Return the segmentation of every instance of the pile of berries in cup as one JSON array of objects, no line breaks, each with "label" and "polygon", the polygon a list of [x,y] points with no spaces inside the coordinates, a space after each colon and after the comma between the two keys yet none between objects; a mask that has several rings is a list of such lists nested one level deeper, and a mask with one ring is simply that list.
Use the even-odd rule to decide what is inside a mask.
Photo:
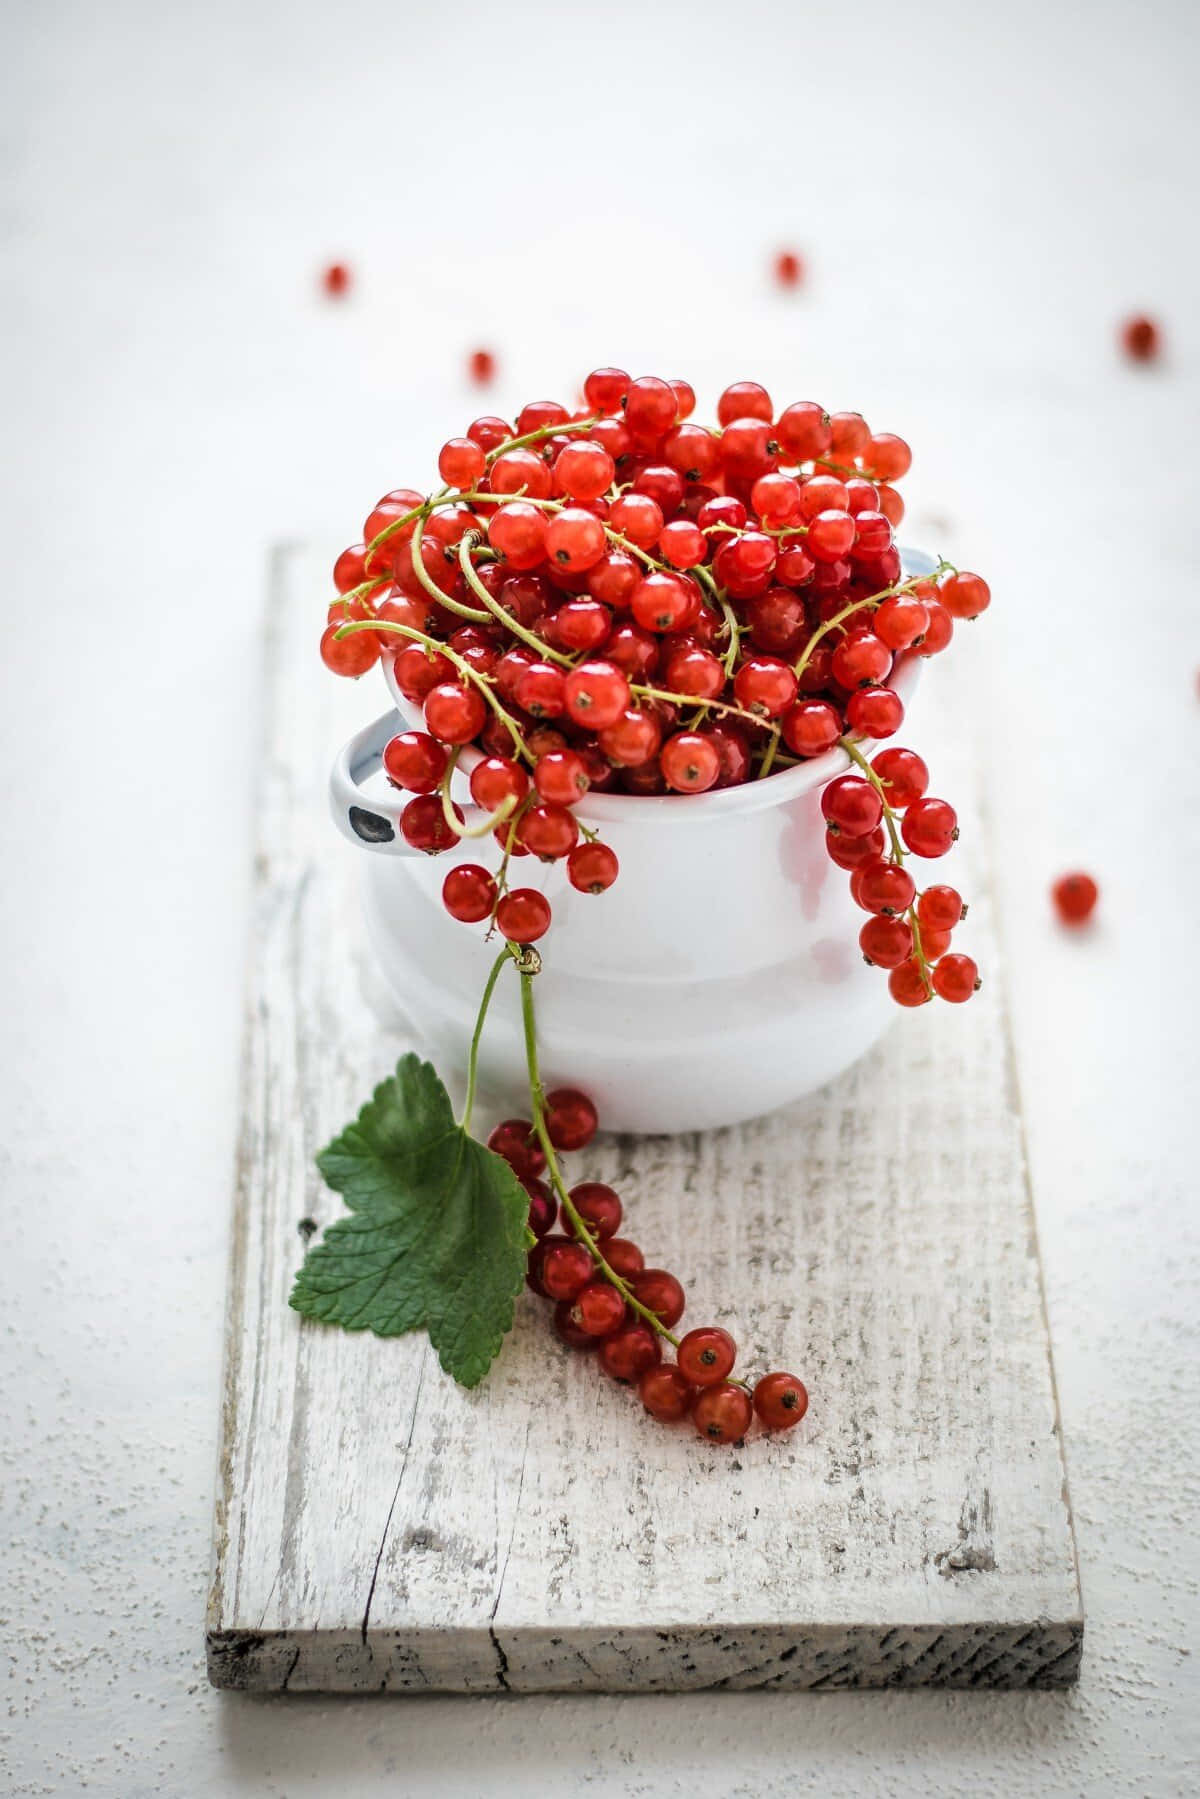
[{"label": "pile of berries in cup", "polygon": [[[923,759],[891,742],[905,718],[892,678],[903,657],[940,654],[959,620],[975,619],[991,600],[985,580],[941,561],[931,575],[905,578],[893,536],[905,509],[895,485],[912,461],[904,440],[808,401],[777,409],[763,386],[739,381],[721,393],[714,427],[693,422],[695,396],[689,384],[600,368],[587,377],[580,407],[533,401],[512,421],[484,415],[440,449],[438,491],[396,490],[378,501],[357,544],[338,557],[321,655],[335,673],[357,677],[387,656],[396,688],[425,722],[390,739],[382,763],[392,785],[411,794],[399,820],[407,844],[435,856],[464,836],[497,843],[488,860],[456,862],[443,883],[443,902],[453,918],[497,931],[527,959],[552,922],[551,900],[513,875],[525,856],[561,864],[574,889],[599,896],[619,878],[618,857],[585,820],[589,791],[677,797],[682,805],[711,790],[764,779],[840,749],[845,769],[820,788],[827,847],[865,917],[859,945],[903,1006],[968,999],[980,985],[975,961],[950,946],[966,907],[951,885],[918,885],[906,861],[940,858],[959,835],[952,805],[930,793]],[[506,1120],[488,1139],[530,1193],[528,1284],[554,1303],[557,1334],[572,1347],[594,1349],[607,1374],[636,1386],[648,1411],[663,1421],[688,1418],[713,1442],[737,1442],[755,1417],[775,1431],[799,1422],[809,1401],[802,1382],[780,1371],[749,1385],[734,1375],[735,1343],[716,1325],[673,1335],[685,1301],[680,1283],[620,1235],[621,1200],[601,1182],[567,1188],[553,1152],[583,1148],[597,1129],[595,1107],[575,1089],[545,1095],[530,1082],[544,1141],[529,1120]],[[468,787],[481,816],[468,821],[450,785],[465,746],[477,750]]]},{"label": "pile of berries in cup", "polygon": [[[566,1190],[560,1207],[545,1180],[548,1159],[529,1120],[507,1119],[492,1130],[487,1144],[508,1161],[530,1194],[530,1228],[538,1240],[529,1257],[527,1283],[535,1293],[554,1302],[554,1331],[574,1351],[595,1351],[601,1370],[617,1381],[635,1385],[646,1411],[663,1423],[691,1420],[702,1436],[715,1443],[740,1442],[755,1418],[768,1430],[783,1431],[800,1422],[808,1408],[807,1389],[797,1377],[781,1371],[766,1374],[752,1386],[733,1374],[737,1351],[732,1335],[717,1325],[698,1326],[679,1338],[673,1330],[685,1311],[685,1289],[669,1270],[648,1267],[637,1243],[619,1235],[624,1210],[618,1194],[606,1183],[588,1181]],[[597,1130],[597,1112],[587,1096],[570,1088],[546,1093],[541,1114],[554,1151],[572,1151],[586,1147]],[[674,1361],[664,1359],[664,1343],[674,1350]]]},{"label": "pile of berries in cup", "polygon": [[893,535],[905,508],[895,485],[912,461],[903,439],[871,430],[861,415],[800,401],[777,411],[762,385],[739,381],[721,393],[713,428],[691,420],[696,397],[688,384],[601,368],[587,377],[581,407],[536,400],[512,422],[484,415],[443,446],[437,462],[443,486],[432,494],[402,488],[383,497],[365,521],[363,542],[340,555],[321,655],[335,672],[356,677],[388,655],[400,693],[423,708],[425,729],[398,733],[383,758],[390,781],[413,794],[400,823],[409,844],[434,855],[469,831],[449,787],[463,745],[481,751],[469,787],[501,849],[497,866],[458,864],[445,880],[444,903],[455,919],[490,923],[511,942],[534,943],[551,925],[551,901],[512,879],[512,864],[529,855],[560,862],[575,889],[599,895],[618,878],[618,858],[575,810],[590,791],[689,796],[762,778],[842,747],[853,767],[821,790],[829,851],[868,917],[859,934],[865,959],[888,971],[891,994],[902,1005],[969,998],[979,983],[974,961],[948,947],[965,907],[952,886],[917,887],[905,858],[940,858],[958,836],[954,808],[927,793],[928,769],[916,753],[890,744],[869,758],[863,747],[895,737],[905,712],[890,679],[900,658],[944,651],[957,621],[976,618],[990,603],[986,581],[941,562],[933,576],[904,579]]}]

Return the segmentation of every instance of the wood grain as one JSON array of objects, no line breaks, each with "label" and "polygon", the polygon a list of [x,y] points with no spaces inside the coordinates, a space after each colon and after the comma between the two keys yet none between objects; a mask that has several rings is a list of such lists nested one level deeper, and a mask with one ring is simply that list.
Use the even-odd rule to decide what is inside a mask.
[{"label": "wood grain", "polygon": [[790,1366],[808,1381],[813,1405],[799,1430],[729,1452],[649,1423],[634,1399],[559,1347],[532,1295],[486,1384],[470,1395],[451,1384],[421,1336],[383,1342],[302,1324],[286,1300],[308,1234],[341,1209],[317,1177],[312,1157],[415,1038],[379,1001],[359,944],[356,853],[335,836],[322,799],[330,756],[378,696],[327,678],[312,649],[326,560],[293,550],[277,557],[267,649],[270,698],[251,957],[214,1571],[208,1623],[209,1676],[218,1687],[296,1691],[657,1690],[920,1685],[1054,1687],[1077,1678],[1082,1614],[1014,1073],[970,757],[942,723],[938,786],[965,801],[957,872],[973,895],[968,946],[990,977],[975,1003],[902,1016],[878,1050],[825,1092],[744,1127],[681,1138],[599,1139],[586,1170],[622,1191],[636,1237],[689,1288],[691,1322],[713,1319],[734,1332],[746,1367]]}]

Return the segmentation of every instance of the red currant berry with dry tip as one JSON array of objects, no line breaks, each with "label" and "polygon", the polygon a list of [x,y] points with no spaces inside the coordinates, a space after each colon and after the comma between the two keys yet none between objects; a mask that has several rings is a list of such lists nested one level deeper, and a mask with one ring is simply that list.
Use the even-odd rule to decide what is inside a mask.
[{"label": "red currant berry with dry tip", "polygon": [[743,1388],[729,1384],[707,1385],[696,1397],[692,1409],[692,1418],[696,1428],[702,1436],[715,1443],[735,1443],[741,1441],[752,1422],[753,1412],[751,1397]]},{"label": "red currant berry with dry tip", "polygon": [[571,885],[581,892],[597,895],[606,891],[616,881],[619,870],[618,858],[608,845],[598,842],[586,842],[573,849],[567,859],[567,874]]},{"label": "red currant berry with dry tip", "polygon": [[468,923],[480,922],[490,917],[496,903],[498,890],[493,876],[483,866],[472,864],[461,864],[447,874],[442,891],[443,903],[448,913],[458,921]]},{"label": "red currant berry with dry tip", "polygon": [[584,397],[589,410],[594,413],[611,414],[618,412],[624,404],[626,394],[630,384],[630,377],[625,371],[611,367],[605,367],[592,371],[587,377],[584,384]]},{"label": "red currant berry with dry tip", "polygon": [[[458,839],[445,814],[440,794],[419,794],[407,803],[400,817],[401,833],[411,848],[433,855],[445,851]],[[459,822],[463,821],[462,811],[455,805],[453,811]]]},{"label": "red currant berry with dry tip", "polygon": [[736,1345],[729,1333],[717,1326],[703,1326],[688,1332],[678,1345],[677,1358],[680,1368],[693,1385],[704,1387],[723,1382],[731,1371],[736,1360]]},{"label": "red currant berry with dry tip", "polygon": [[[597,1349],[600,1339],[581,1328],[573,1319],[574,1301],[562,1300],[555,1303],[552,1319],[555,1333],[566,1346],[579,1352],[588,1352]],[[535,1283],[530,1273],[526,1275],[527,1283],[536,1292],[542,1292],[540,1283]],[[547,1297],[543,1292],[541,1297]]]},{"label": "red currant berry with dry tip", "polygon": [[883,809],[878,793],[871,783],[859,777],[846,775],[836,778],[821,791],[821,808],[830,832],[849,837],[863,837],[875,829],[881,821]]},{"label": "red currant berry with dry tip", "polygon": [[693,731],[683,731],[676,734],[665,743],[659,755],[659,763],[663,776],[670,787],[680,794],[696,794],[705,792],[715,784],[720,774],[720,761],[717,750],[710,738]]},{"label": "red currant berry with dry tip", "polygon": [[976,963],[969,956],[953,953],[941,957],[931,971],[931,983],[939,997],[952,1003],[962,1003],[969,999],[980,988],[981,984]]},{"label": "red currant berry with dry tip", "polygon": [[915,884],[912,877],[903,867],[892,861],[878,858],[860,866],[854,875],[853,890],[858,904],[868,911],[886,916],[895,917],[907,912],[915,896]]},{"label": "red currant berry with dry tip", "polygon": [[544,1105],[544,1119],[548,1136],[555,1148],[564,1151],[571,1151],[583,1148],[592,1140],[598,1127],[598,1114],[589,1097],[575,1088],[559,1088],[546,1093]]},{"label": "red currant berry with dry tip", "polygon": [[640,1322],[626,1326],[601,1341],[599,1358],[601,1366],[613,1379],[624,1382],[636,1382],[648,1369],[657,1365],[663,1359],[660,1338],[647,1326]]},{"label": "red currant berry with dry tip", "polygon": [[957,890],[947,885],[936,885],[928,888],[922,893],[917,903],[917,917],[923,933],[927,930],[934,932],[951,931],[966,914],[966,909]]},{"label": "red currant berry with dry tip", "polygon": [[[613,1237],[620,1227],[622,1216],[622,1207],[619,1197],[611,1187],[602,1182],[583,1182],[570,1190],[570,1201],[594,1238],[600,1241]],[[569,1233],[574,1235],[574,1225],[564,1207],[563,1227]]]},{"label": "red currant berry with dry tip", "polygon": [[668,1423],[680,1422],[689,1416],[696,1392],[675,1364],[663,1363],[646,1371],[641,1377],[638,1384],[639,1395],[646,1410],[659,1422]]},{"label": "red currant berry with dry tip", "polygon": [[875,633],[893,653],[909,648],[922,640],[929,624],[929,614],[924,604],[917,599],[902,595],[891,595],[880,604],[872,620]]},{"label": "red currant berry with dry tip", "polygon": [[568,507],[552,518],[545,530],[545,552],[552,562],[568,572],[575,573],[591,569],[601,558],[607,549],[607,540],[603,523],[591,513],[581,508]]},{"label": "red currant berry with dry tip", "polygon": [[500,900],[496,909],[496,923],[504,938],[517,943],[533,943],[544,935],[551,922],[551,906],[544,896],[535,889],[519,888],[511,891]]},{"label": "red currant berry with dry tip", "polygon": [[596,660],[583,663],[570,670],[565,679],[563,690],[565,709],[575,723],[594,731],[601,731],[616,723],[630,703],[629,683],[622,670],[608,661]]},{"label": "red currant berry with dry tip", "polygon": [[913,801],[905,811],[901,824],[901,833],[908,848],[924,858],[933,858],[945,854],[959,835],[955,810],[943,800],[926,797]]},{"label": "red currant berry with dry tip", "polygon": [[1061,921],[1068,926],[1077,926],[1086,922],[1091,916],[1097,902],[1099,890],[1094,878],[1082,871],[1074,871],[1057,879],[1051,889],[1054,905]]},{"label": "red currant berry with dry tip", "polygon": [[788,1373],[780,1371],[770,1373],[760,1379],[755,1386],[753,1396],[753,1408],[765,1428],[775,1431],[790,1429],[802,1420],[808,1408],[809,1396],[803,1382]]},{"label": "red currant berry with dry tip", "polygon": [[873,916],[861,928],[859,941],[865,960],[872,964],[889,970],[897,968],[911,956],[913,948],[913,938],[910,926],[902,919],[893,917]]},{"label": "red currant berry with dry tip", "polygon": [[797,689],[796,677],[791,667],[779,659],[771,656],[753,656],[746,659],[738,669],[734,679],[734,695],[740,707],[766,718],[774,718],[787,711],[796,699]]},{"label": "red currant berry with dry tip", "polygon": [[571,1312],[572,1322],[587,1335],[599,1338],[609,1335],[621,1326],[626,1317],[626,1304],[622,1295],[605,1279],[591,1279],[580,1291],[574,1301]]}]

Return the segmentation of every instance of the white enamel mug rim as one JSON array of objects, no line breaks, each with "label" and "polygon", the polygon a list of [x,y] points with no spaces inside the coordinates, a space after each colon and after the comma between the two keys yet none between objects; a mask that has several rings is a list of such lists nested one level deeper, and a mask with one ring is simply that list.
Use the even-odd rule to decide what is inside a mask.
[{"label": "white enamel mug rim", "polygon": [[[749,813],[780,804],[821,786],[851,766],[853,761],[841,745],[799,765],[776,772],[767,779],[714,790],[698,795],[631,795],[589,792],[576,810],[601,822],[650,825],[657,829],[667,822],[698,825],[720,813]],[[907,706],[920,678],[922,658],[910,651],[899,656],[887,682]],[[415,729],[425,729],[422,707],[409,701],[396,686],[391,657],[382,658],[383,676],[398,713]],[[907,549],[901,551],[904,578],[909,579],[931,573],[937,562],[925,552]],[[469,745],[461,751],[457,767],[466,777],[484,757],[481,750]]]}]

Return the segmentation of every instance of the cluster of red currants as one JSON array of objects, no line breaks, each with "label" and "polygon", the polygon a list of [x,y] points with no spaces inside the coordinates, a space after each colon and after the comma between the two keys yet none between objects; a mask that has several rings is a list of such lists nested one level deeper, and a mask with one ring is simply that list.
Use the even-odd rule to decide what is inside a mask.
[{"label": "cluster of red currants", "polygon": [[[943,651],[958,619],[975,619],[990,603],[986,581],[942,563],[931,578],[904,577],[893,534],[905,508],[894,484],[911,466],[909,446],[850,411],[831,415],[811,401],[776,409],[763,386],[738,381],[720,395],[715,428],[694,422],[691,386],[604,367],[588,376],[578,410],[548,400],[527,404],[514,422],[482,416],[440,450],[440,492],[393,491],[367,517],[363,542],[339,556],[321,655],[336,673],[360,675],[387,653],[399,692],[423,710],[425,729],[399,733],[384,757],[390,781],[414,794],[400,820],[407,842],[434,855],[460,836],[495,833],[502,851],[496,870],[475,862],[454,867],[444,886],[446,909],[463,922],[490,922],[511,942],[535,942],[551,924],[551,904],[538,889],[509,885],[511,861],[529,855],[562,863],[574,888],[600,894],[618,877],[617,857],[575,810],[588,792],[694,795],[760,778],[841,747],[862,771],[823,790],[831,854],[854,873],[855,896],[872,915],[863,929],[863,954],[888,970],[900,1003],[966,998],[976,984],[974,964],[943,949],[961,914],[938,888],[918,897],[903,858],[942,854],[956,835],[952,809],[925,794],[925,767],[913,753],[890,748],[868,764],[857,744],[893,737],[905,714],[891,677],[902,657]],[[476,751],[468,784],[485,822],[467,827],[449,785],[464,746]]]},{"label": "cluster of red currants", "polygon": [[[685,1311],[685,1289],[666,1269],[647,1268],[639,1245],[618,1235],[624,1215],[620,1198],[608,1184],[588,1181],[563,1190],[560,1203],[543,1177],[548,1172],[560,1182],[558,1167],[548,1171],[546,1154],[531,1121],[511,1118],[496,1126],[488,1138],[488,1146],[507,1160],[530,1195],[529,1226],[537,1241],[529,1256],[527,1283],[535,1293],[554,1302],[554,1327],[561,1340],[574,1350],[596,1352],[600,1368],[614,1380],[635,1385],[646,1410],[662,1423],[691,1419],[699,1433],[715,1443],[733,1443],[744,1437],[755,1416],[767,1430],[784,1430],[800,1422],[808,1407],[804,1383],[784,1372],[767,1373],[752,1387],[733,1375],[737,1351],[733,1338],[719,1326],[701,1326],[677,1338],[673,1330]],[[599,1122],[591,1101],[577,1090],[561,1089],[545,1094],[541,1117],[555,1151],[575,1151],[590,1143]],[[664,1360],[664,1343],[674,1349],[675,1361]]]}]

